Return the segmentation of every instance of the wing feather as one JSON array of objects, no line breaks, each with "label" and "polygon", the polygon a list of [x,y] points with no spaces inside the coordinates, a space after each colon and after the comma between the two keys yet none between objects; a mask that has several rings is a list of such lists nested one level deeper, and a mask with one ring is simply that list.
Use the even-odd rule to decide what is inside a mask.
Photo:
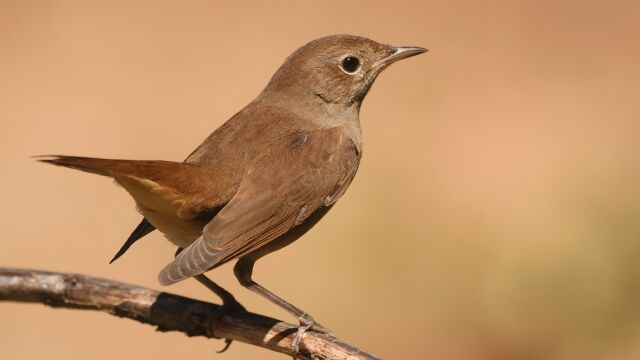
[{"label": "wing feather", "polygon": [[188,247],[160,272],[159,279],[162,284],[170,284],[204,272],[233,259],[244,256],[268,244],[303,222],[321,207],[332,205],[345,191],[357,169],[359,154],[353,142],[338,128],[292,133],[260,154],[249,164],[246,175],[234,197],[206,226],[201,237]]}]

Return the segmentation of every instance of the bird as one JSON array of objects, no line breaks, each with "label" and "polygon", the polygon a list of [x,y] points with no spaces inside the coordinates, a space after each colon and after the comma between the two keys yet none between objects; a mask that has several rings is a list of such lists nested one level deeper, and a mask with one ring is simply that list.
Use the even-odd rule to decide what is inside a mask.
[{"label": "bird", "polygon": [[306,312],[293,305],[253,280],[252,274],[255,262],[264,256],[288,245],[302,236],[322,218],[344,194],[356,174],[362,154],[362,138],[359,114],[362,103],[378,75],[393,62],[427,52],[423,47],[386,45],[361,36],[333,35],[313,40],[292,53],[277,70],[257,97],[212,133],[182,162],[154,160],[127,160],[58,155],[40,156],[39,161],[112,178],[132,196],[143,219],[111,261],[118,259],[138,240],[156,229],[178,248],[175,258],[159,272],[158,279],[163,286],[194,277],[223,299],[223,310],[244,309],[231,294],[203,274],[236,259],[233,271],[240,284],[284,309],[299,320],[300,324],[292,345],[294,359],[306,330],[332,334]]}]

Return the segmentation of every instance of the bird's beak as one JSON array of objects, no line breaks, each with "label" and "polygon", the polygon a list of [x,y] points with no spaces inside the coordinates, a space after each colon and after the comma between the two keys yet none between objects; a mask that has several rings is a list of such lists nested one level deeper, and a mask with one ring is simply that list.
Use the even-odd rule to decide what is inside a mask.
[{"label": "bird's beak", "polygon": [[384,58],[375,62],[372,66],[373,69],[379,66],[386,66],[399,60],[414,56],[428,51],[427,49],[419,47],[391,47],[390,49],[391,55]]}]

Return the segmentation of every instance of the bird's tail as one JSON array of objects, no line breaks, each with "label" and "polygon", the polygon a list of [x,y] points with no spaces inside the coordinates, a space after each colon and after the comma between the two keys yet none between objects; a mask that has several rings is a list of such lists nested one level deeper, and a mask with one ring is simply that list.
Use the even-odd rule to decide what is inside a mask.
[{"label": "bird's tail", "polygon": [[133,166],[135,161],[129,160],[122,160],[106,159],[74,156],[54,155],[47,155],[45,156],[37,156],[36,159],[41,162],[52,164],[58,166],[66,167],[104,176],[112,176],[119,174],[127,174],[127,169]]},{"label": "bird's tail", "polygon": [[66,167],[113,178],[131,194],[140,208],[150,209],[156,212],[171,213],[173,217],[178,211],[181,217],[188,218],[198,216],[199,207],[182,208],[186,204],[199,204],[199,199],[192,195],[196,193],[206,196],[208,189],[214,188],[209,183],[214,178],[198,164],[153,160],[123,160],[54,155],[37,157],[38,161],[59,166]]},{"label": "bird's tail", "polygon": [[37,161],[79,170],[99,175],[113,177],[118,180],[122,177],[130,177],[149,180],[180,190],[180,185],[188,184],[190,178],[196,175],[201,175],[201,170],[198,165],[178,162],[155,160],[130,160],[110,159],[57,155],[47,155],[45,156],[36,156]]}]

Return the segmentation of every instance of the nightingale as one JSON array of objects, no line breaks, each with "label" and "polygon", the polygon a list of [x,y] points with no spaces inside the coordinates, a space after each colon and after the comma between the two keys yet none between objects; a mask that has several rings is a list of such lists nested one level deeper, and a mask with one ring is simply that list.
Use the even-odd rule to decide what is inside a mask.
[{"label": "nightingale", "polygon": [[382,44],[363,37],[347,35],[335,35],[316,39],[300,48],[287,58],[258,96],[205,139],[183,162],[122,160],[53,155],[41,157],[40,161],[113,178],[132,196],[143,219],[111,261],[117,260],[136,241],[156,229],[179,248],[177,255],[158,275],[161,285],[169,285],[193,276],[223,299],[221,310],[244,309],[231,294],[202,274],[236,258],[234,273],[241,285],[264,297],[299,319],[300,326],[292,344],[294,358],[305,330],[329,333],[308,314],[252,280],[253,264],[263,256],[282,248],[299,238],[321,219],[345,192],[357,171],[362,152],[362,143],[359,113],[362,102],[377,77],[389,64],[427,51],[419,47],[399,47]]}]

